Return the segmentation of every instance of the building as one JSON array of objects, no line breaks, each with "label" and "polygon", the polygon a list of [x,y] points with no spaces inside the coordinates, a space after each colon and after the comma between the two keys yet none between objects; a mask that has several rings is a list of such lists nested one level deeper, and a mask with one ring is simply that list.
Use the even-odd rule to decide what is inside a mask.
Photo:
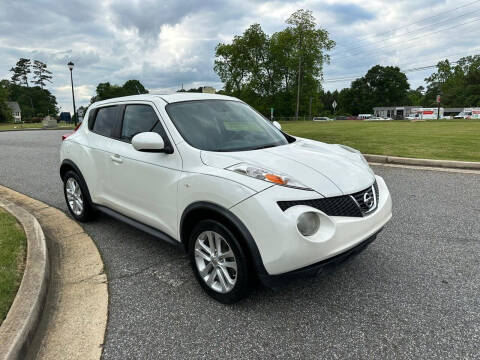
[{"label": "building", "polygon": [[205,86],[203,87],[202,88],[202,93],[206,93],[215,94],[215,88],[209,86]]},{"label": "building", "polygon": [[11,109],[12,115],[14,119],[14,123],[20,123],[21,121],[21,110],[19,104],[16,102],[6,102],[8,107]]},{"label": "building", "polygon": [[417,106],[393,106],[389,107],[373,107],[374,116],[386,118],[387,117],[394,119],[407,117],[417,112],[421,107]]},{"label": "building", "polygon": [[[389,117],[393,119],[403,119],[407,117],[412,116],[424,108],[420,106],[392,106],[390,107],[373,107],[374,116],[381,117]],[[456,115],[464,109],[462,108],[444,108],[443,114],[446,116],[451,116]]]}]

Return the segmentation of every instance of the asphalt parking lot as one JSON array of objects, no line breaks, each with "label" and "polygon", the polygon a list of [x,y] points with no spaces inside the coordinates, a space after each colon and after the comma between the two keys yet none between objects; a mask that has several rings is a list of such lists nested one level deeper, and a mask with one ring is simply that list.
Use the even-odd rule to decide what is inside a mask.
[{"label": "asphalt parking lot", "polygon": [[[120,222],[104,216],[84,227],[97,244],[104,260],[109,280],[110,304],[106,341],[103,354],[104,359],[203,358],[292,358],[297,359],[344,358],[480,358],[480,175],[429,171],[387,167],[374,167],[374,171],[385,178],[394,199],[393,219],[370,247],[353,260],[328,270],[314,278],[298,281],[277,291],[258,289],[247,300],[233,306],[219,304],[205,295],[197,284],[189,267],[187,257],[175,248]],[[0,132],[0,183],[66,211],[60,178],[58,174],[60,137],[65,131]]]}]

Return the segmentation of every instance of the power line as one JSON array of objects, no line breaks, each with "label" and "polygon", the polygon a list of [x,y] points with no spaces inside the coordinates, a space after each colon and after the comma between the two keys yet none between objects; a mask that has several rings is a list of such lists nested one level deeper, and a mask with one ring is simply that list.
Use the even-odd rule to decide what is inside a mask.
[{"label": "power line", "polygon": [[[469,13],[463,13],[454,17],[444,19],[434,23],[428,24],[418,29],[413,30],[403,34],[395,35],[386,38],[382,40],[381,41],[384,41],[388,39],[391,39],[405,36],[406,35],[419,32],[420,33],[422,33],[422,30],[425,29],[435,26],[441,23],[448,22],[452,21],[451,20],[459,18],[476,13],[480,11],[480,9],[476,9],[476,10],[468,12]],[[378,41],[370,44],[362,45],[355,47],[343,50],[339,52],[335,52],[329,56],[334,57],[335,57],[341,54],[350,52],[350,51],[362,48],[373,46],[377,43],[380,42],[380,40]]]},{"label": "power line", "polygon": [[[364,75],[350,75],[352,76],[348,76],[340,77],[336,78],[324,79],[323,83],[328,83],[339,82],[355,80],[362,77]],[[428,69],[437,67],[438,62],[444,60],[442,59],[437,61],[437,64],[433,65],[422,66],[422,67],[409,68],[401,71],[405,73],[420,71],[426,70]],[[450,62],[450,64],[456,64],[458,63],[460,59],[457,60],[453,62]],[[447,60],[449,59],[444,59]]]},{"label": "power line", "polygon": [[[401,43],[402,44],[420,39],[427,35],[430,35],[462,26],[471,24],[480,21],[480,18],[474,18],[474,20],[473,21],[456,24],[452,26],[440,29],[427,33],[421,35],[416,37],[392,44],[387,44],[383,46],[379,47],[376,48],[375,51],[386,48],[398,45]],[[343,59],[351,57],[356,56],[362,53],[362,51],[356,53],[350,54],[347,56],[343,57]]]},{"label": "power line", "polygon": [[[450,13],[462,8],[467,7],[480,1],[480,0],[475,0],[475,1],[468,3],[458,7],[440,12],[435,15],[424,18],[421,19],[416,21],[393,29],[386,32],[375,35],[373,36],[378,37],[388,34],[397,30],[403,29],[407,27],[424,21],[430,19],[435,18],[442,14],[446,13]],[[361,42],[369,40],[369,38],[368,37],[364,37],[359,39],[354,43],[358,44],[360,42]]]}]

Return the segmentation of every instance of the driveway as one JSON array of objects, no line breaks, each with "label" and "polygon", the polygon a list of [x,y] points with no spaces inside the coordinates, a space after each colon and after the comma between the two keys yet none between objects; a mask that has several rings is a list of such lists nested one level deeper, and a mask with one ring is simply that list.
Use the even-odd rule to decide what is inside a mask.
[{"label": "driveway", "polygon": [[[175,248],[129,226],[104,216],[84,227],[97,244],[104,260],[109,280],[110,303],[109,318],[103,357],[107,359],[140,358],[297,358],[477,358],[480,353],[480,175],[429,171],[387,167],[374,167],[374,171],[384,177],[395,201],[393,219],[370,247],[352,261],[326,271],[314,278],[298,281],[277,291],[258,289],[247,300],[232,306],[220,305],[205,295],[197,284],[189,267],[187,257]],[[63,131],[0,132],[0,183],[66,211],[58,169],[58,151]]]}]

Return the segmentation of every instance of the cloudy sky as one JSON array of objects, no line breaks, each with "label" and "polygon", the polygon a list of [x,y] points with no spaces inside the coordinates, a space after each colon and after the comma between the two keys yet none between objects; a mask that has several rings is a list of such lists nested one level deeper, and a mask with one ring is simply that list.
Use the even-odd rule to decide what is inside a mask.
[{"label": "cloudy sky", "polygon": [[[241,34],[250,24],[260,23],[265,32],[270,34],[285,27],[285,19],[298,8],[311,9],[319,26],[328,30],[337,47],[332,51],[332,63],[324,68],[325,89],[340,89],[349,85],[352,78],[363,75],[374,64],[399,65],[404,70],[431,65],[442,59],[456,60],[461,57],[479,52],[480,16],[480,0],[439,0],[385,1],[375,0],[271,1],[249,0],[70,0],[66,1],[42,0],[0,0],[0,79],[10,77],[9,70],[20,57],[40,60],[47,63],[54,76],[52,85],[47,86],[56,96],[62,111],[72,111],[69,75],[66,62],[75,62],[74,77],[77,106],[87,104],[100,81],[120,84],[129,79],[138,79],[151,91],[172,92],[180,88],[182,83],[187,88],[208,85],[220,89],[222,85],[213,70],[214,50],[217,43],[230,41],[235,34]],[[433,69],[407,73],[412,87],[420,86]]]}]

